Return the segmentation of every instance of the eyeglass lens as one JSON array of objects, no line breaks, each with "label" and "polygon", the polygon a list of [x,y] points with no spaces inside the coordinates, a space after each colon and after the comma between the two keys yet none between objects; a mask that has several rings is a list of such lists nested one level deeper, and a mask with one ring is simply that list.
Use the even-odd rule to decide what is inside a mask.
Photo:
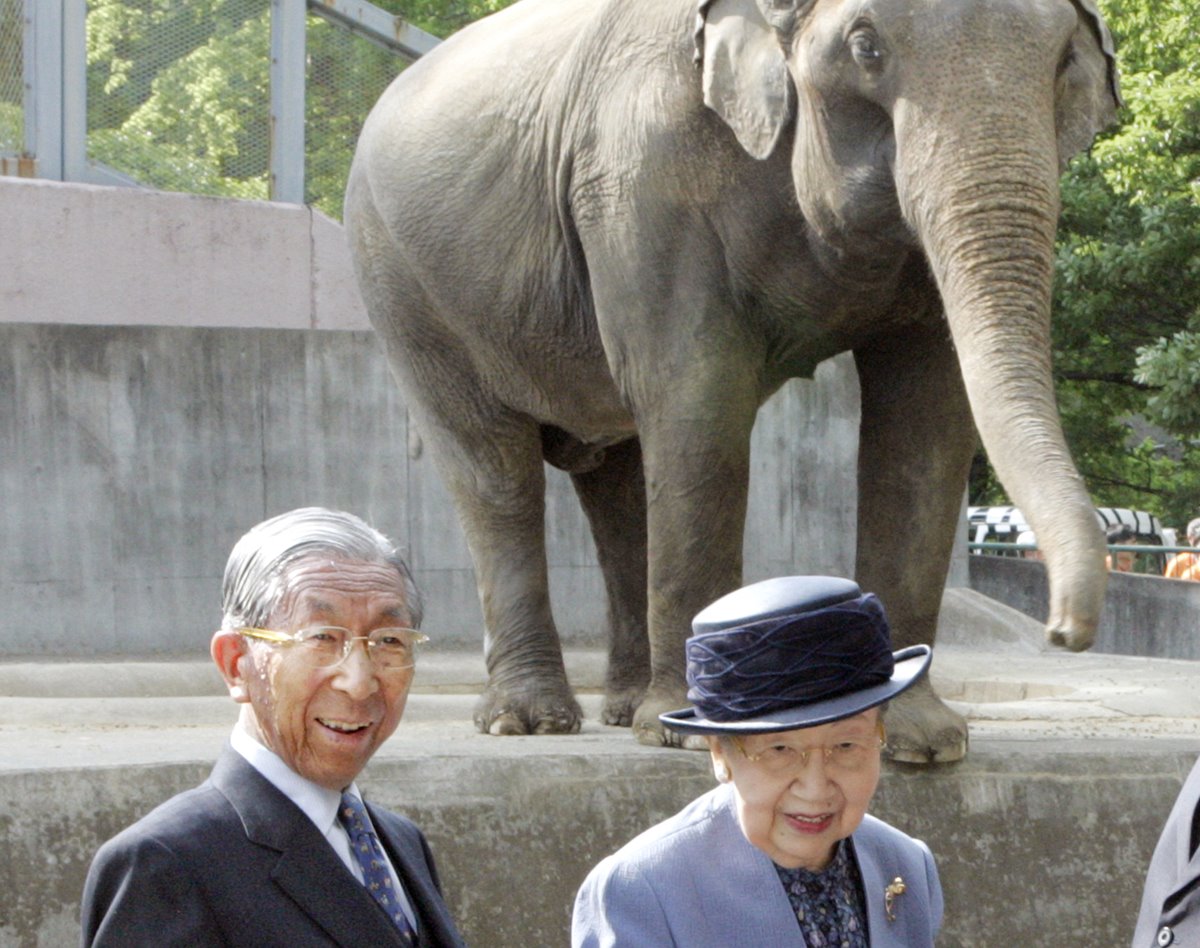
[{"label": "eyeglass lens", "polygon": [[302,630],[297,635],[297,641],[302,651],[310,661],[319,666],[327,666],[339,664],[349,656],[355,642],[364,641],[369,655],[376,664],[385,668],[407,668],[415,665],[416,647],[420,634],[412,630],[399,628],[376,629],[369,636],[361,637],[354,636],[346,629],[338,627],[319,627]]}]

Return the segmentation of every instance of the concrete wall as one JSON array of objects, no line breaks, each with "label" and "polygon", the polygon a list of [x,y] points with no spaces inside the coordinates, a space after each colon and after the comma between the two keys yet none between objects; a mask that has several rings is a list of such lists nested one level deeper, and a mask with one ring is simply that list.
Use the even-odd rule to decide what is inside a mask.
[{"label": "concrete wall", "polygon": [[[430,603],[428,628],[446,642],[478,643],[479,626],[471,567],[454,515],[406,416],[350,283],[340,229],[304,208],[0,179],[0,224],[10,239],[0,289],[0,656],[200,655],[216,622],[220,571],[231,543],[251,522],[300,503],[325,503],[357,511],[407,544]],[[930,771],[889,768],[874,809],[932,844],[948,897],[942,948],[1056,944],[1127,945],[1148,856],[1195,750],[1168,742],[974,742],[967,762]],[[562,945],[574,889],[593,862],[712,784],[703,755],[655,752],[622,739],[617,750],[585,736],[489,741],[487,755],[467,760],[463,740],[407,744],[403,755],[376,760],[363,782],[383,804],[408,812],[425,827],[439,856],[452,908],[475,945]],[[0,945],[63,946],[77,942],[79,893],[88,861],[101,841],[208,772],[209,758],[111,767],[70,768],[51,748],[43,767],[0,772]],[[849,572],[853,560],[856,384],[847,360],[822,365],[815,382],[792,382],[763,410],[754,433],[751,507],[747,527],[747,578],[798,570]],[[552,472],[547,504],[552,579],[566,638],[593,641],[602,615],[596,561],[566,478]]]},{"label": "concrete wall", "polygon": [[366,329],[370,328],[357,291],[341,226],[309,207],[258,201],[231,200],[165,192],[0,177],[0,230],[5,238],[5,257],[0,272],[0,322],[12,323],[318,329]]},{"label": "concrete wall", "polygon": [[[1104,948],[1129,945],[1150,853],[1195,751],[1153,743],[1062,742],[1054,744],[976,742],[966,763],[928,770],[887,768],[872,810],[928,842],[936,855],[946,897],[946,917],[938,948],[1004,948],[1060,944]],[[378,801],[411,814],[426,831],[439,861],[448,900],[469,944],[491,948],[566,946],[570,907],[578,884],[596,861],[713,784],[706,755],[641,749],[629,741],[598,743],[578,738],[491,741],[495,749],[479,760],[436,751],[373,763],[362,783]],[[0,888],[7,909],[0,921],[0,944],[21,948],[77,944],[79,895],[90,859],[98,844],[169,796],[202,780],[210,766],[198,763],[71,771],[49,769],[0,775]]]},{"label": "concrete wall", "polygon": [[[1146,575],[1111,572],[1109,576],[1104,608],[1093,651],[1114,654],[1196,660],[1200,658],[1200,584]],[[1012,607],[1040,621],[1045,621],[1048,609],[1048,586],[1045,566],[1039,562],[1004,556],[969,556],[968,563],[970,588]]]},{"label": "concrete wall", "polygon": [[[302,503],[330,505],[358,513],[406,545],[429,603],[427,627],[443,642],[476,645],[481,639],[481,621],[470,559],[453,509],[406,413],[363,313],[341,227],[302,207],[0,178],[0,220],[10,237],[10,264],[0,268],[0,591],[0,657],[172,656],[203,653],[218,621],[220,574],[229,549],[248,525]],[[814,381],[792,381],[763,408],[753,435],[752,482],[746,546],[747,580],[790,572],[851,572],[855,537],[858,388],[851,360],[843,357],[820,366]],[[550,470],[547,500],[547,529],[552,589],[564,639],[580,645],[596,642],[603,630],[602,582],[585,522],[566,475]]]}]

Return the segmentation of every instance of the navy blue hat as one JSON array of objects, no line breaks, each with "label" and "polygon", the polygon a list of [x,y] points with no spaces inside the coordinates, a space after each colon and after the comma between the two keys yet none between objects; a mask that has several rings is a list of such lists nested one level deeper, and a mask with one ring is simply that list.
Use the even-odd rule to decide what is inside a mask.
[{"label": "navy blue hat", "polygon": [[889,627],[881,602],[848,579],[824,576],[777,577],[747,586],[722,597],[697,614],[693,622],[693,636],[686,641],[688,696],[694,707],[660,714],[660,722],[678,732],[702,734],[745,734],[783,731],[831,723],[883,703],[915,684],[930,666],[931,648],[921,644],[892,653]]}]

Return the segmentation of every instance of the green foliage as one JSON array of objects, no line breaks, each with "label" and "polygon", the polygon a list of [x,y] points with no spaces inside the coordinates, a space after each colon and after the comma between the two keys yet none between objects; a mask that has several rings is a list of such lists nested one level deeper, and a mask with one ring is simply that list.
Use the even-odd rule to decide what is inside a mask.
[{"label": "green foliage", "polygon": [[[1077,157],[1062,180],[1063,213],[1058,234],[1054,307],[1054,352],[1059,401],[1069,445],[1098,505],[1139,507],[1156,513],[1169,525],[1180,526],[1200,511],[1200,391],[1200,172],[1200,42],[1192,0],[1098,0],[1115,39],[1124,104],[1117,127],[1101,135],[1089,154]],[[995,477],[977,465],[972,478],[971,497],[996,498]]]},{"label": "green foliage", "polygon": [[0,151],[10,151],[20,153],[23,149],[24,126],[23,121],[22,105],[0,102]]},{"label": "green foliage", "polygon": [[165,189],[234,197],[264,198],[268,195],[269,99],[269,4],[263,0],[190,0],[185,5],[172,0],[91,0],[87,19],[89,156],[141,182]]},{"label": "green foliage", "polygon": [[511,4],[515,0],[376,0],[377,5],[392,13],[403,17],[426,31],[438,36],[445,37],[472,22]]},{"label": "green foliage", "polygon": [[369,109],[390,82],[405,67],[402,59],[381,47],[353,36],[342,28],[315,16],[310,16],[307,34],[306,121],[306,200],[334,219],[341,219],[342,199],[354,147]]},{"label": "green foliage", "polygon": [[0,152],[19,154],[25,151],[23,105],[25,89],[24,60],[22,55],[24,12],[19,0],[0,0]]},{"label": "green foliage", "polygon": [[[261,0],[88,0],[87,36],[89,156],[142,183],[165,189],[222,196],[265,199],[269,194],[270,147],[269,86],[270,2]],[[306,32],[306,200],[334,218],[340,218],[342,195],[355,143],[369,108],[405,63],[397,56],[311,13]],[[380,5],[430,32],[445,36],[474,19],[504,7],[513,0],[391,0]]]},{"label": "green foliage", "polygon": [[1200,431],[1200,400],[1195,397],[1200,388],[1200,334],[1186,330],[1175,333],[1171,338],[1163,338],[1139,350],[1137,380],[1150,388],[1153,393],[1147,401],[1148,413],[1161,420],[1163,424],[1175,431]]}]

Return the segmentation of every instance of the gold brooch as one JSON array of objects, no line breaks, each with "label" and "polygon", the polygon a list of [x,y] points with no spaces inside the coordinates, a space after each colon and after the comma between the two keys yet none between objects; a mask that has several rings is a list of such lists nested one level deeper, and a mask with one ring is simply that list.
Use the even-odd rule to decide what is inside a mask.
[{"label": "gold brooch", "polygon": [[895,899],[906,891],[906,885],[901,877],[897,876],[885,889],[885,913],[888,921],[895,921]]}]

